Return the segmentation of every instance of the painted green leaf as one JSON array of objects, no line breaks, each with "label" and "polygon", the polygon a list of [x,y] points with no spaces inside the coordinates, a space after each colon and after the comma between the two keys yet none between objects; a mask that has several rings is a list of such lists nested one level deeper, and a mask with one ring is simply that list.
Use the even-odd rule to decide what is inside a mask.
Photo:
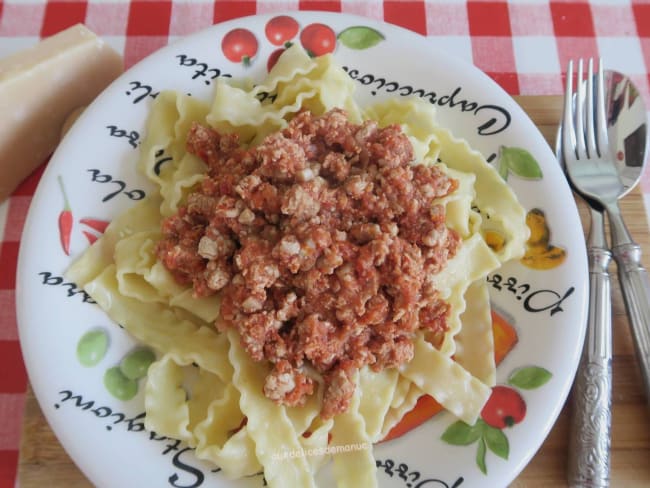
[{"label": "painted green leaf", "polygon": [[483,474],[487,474],[487,469],[485,460],[486,454],[486,442],[483,438],[479,439],[476,457],[476,462],[479,468]]},{"label": "painted green leaf", "polygon": [[468,445],[474,442],[481,437],[482,431],[482,426],[478,423],[472,427],[461,421],[457,421],[448,427],[443,434],[441,438],[443,441],[453,445]]},{"label": "painted green leaf", "polygon": [[509,453],[509,442],[502,430],[487,425],[483,438],[489,449],[498,456],[504,459],[508,459]]},{"label": "painted green leaf", "polygon": [[510,376],[508,380],[509,384],[516,387],[527,390],[538,388],[548,382],[552,378],[552,373],[541,367],[531,366],[529,367],[523,367],[515,370]]},{"label": "painted green leaf", "polygon": [[338,36],[339,41],[344,45],[352,49],[363,50],[374,46],[386,38],[378,31],[372,28],[364,26],[353,26],[342,31]]},{"label": "painted green leaf", "polygon": [[498,172],[500,176],[505,180],[503,181],[507,181],[509,172],[508,162],[504,159],[499,159],[498,168]]},{"label": "painted green leaf", "polygon": [[520,177],[530,179],[540,179],[544,176],[541,169],[535,158],[526,150],[522,148],[502,146],[500,150],[500,157],[499,166],[506,166],[510,172]]}]

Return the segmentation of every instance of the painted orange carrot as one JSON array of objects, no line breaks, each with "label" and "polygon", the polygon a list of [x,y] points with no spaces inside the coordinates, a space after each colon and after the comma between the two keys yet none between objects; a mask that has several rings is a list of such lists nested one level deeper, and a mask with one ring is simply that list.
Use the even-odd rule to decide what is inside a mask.
[{"label": "painted orange carrot", "polygon": [[58,179],[64,201],[64,209],[60,212],[58,220],[59,233],[61,245],[66,255],[70,255],[70,242],[73,225],[73,216],[63,182],[62,178],[59,174]]},{"label": "painted orange carrot", "polygon": [[[392,428],[381,442],[384,442],[401,436],[411,430],[417,427],[433,416],[440,412],[444,408],[434,399],[428,395],[423,395],[418,400],[412,410],[406,413],[400,421]],[[494,341],[494,349],[495,363],[498,365],[517,343],[518,339],[517,333],[513,326],[503,317],[492,310],[492,321]]]},{"label": "painted orange carrot", "polygon": [[402,418],[388,433],[381,442],[384,442],[399,437],[418,426],[436,414],[443,410],[443,407],[432,397],[428,395],[423,395],[418,400],[412,410],[406,413]]},{"label": "painted orange carrot", "polygon": [[518,341],[518,336],[516,331],[512,325],[501,315],[493,311],[492,312],[493,333],[494,339],[494,345],[495,363],[498,365],[514,347]]}]

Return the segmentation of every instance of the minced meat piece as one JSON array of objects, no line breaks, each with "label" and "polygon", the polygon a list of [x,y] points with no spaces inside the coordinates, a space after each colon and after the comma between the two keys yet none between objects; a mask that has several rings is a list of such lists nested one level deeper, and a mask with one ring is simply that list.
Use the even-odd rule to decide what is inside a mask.
[{"label": "minced meat piece", "polygon": [[234,135],[221,134],[195,123],[188,133],[187,149],[207,163],[209,172],[198,188],[189,194],[186,205],[162,224],[163,237],[157,248],[158,256],[179,282],[193,285],[195,295],[204,296],[219,292],[221,301],[219,326],[236,328],[243,346],[254,361],[270,361],[272,368],[264,383],[265,396],[284,405],[302,405],[315,388],[314,371],[321,376],[324,386],[321,416],[327,419],[347,409],[355,388],[354,375],[365,364],[376,371],[401,365],[413,357],[415,331],[423,330],[436,346],[448,327],[449,305],[439,297],[427,277],[439,272],[456,253],[461,241],[456,232],[446,227],[444,208],[435,201],[456,190],[458,183],[435,165],[416,164],[410,141],[397,125],[381,128],[371,120],[359,125],[350,123],[344,110],[334,109],[317,118],[307,111],[299,112],[282,131],[267,136],[257,147],[242,148]]}]

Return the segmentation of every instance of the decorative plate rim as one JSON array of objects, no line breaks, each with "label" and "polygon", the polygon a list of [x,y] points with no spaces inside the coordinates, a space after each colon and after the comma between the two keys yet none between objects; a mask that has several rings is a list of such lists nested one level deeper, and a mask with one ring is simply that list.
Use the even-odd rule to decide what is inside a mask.
[{"label": "decorative plate rim", "polygon": [[[465,61],[449,55],[424,36],[402,28],[373,19],[354,15],[313,11],[301,11],[248,16],[214,25],[169,44],[133,66],[108,87],[89,107],[62,142],[53,156],[41,179],[28,213],[20,246],[16,287],[16,300],[19,337],[30,379],[36,396],[47,419],[63,445],[77,464],[92,481],[99,484],[109,483],[88,451],[89,445],[79,438],[80,434],[66,426],[73,413],[57,406],[63,403],[56,393],[62,387],[51,385],[47,373],[68,367],[59,365],[53,360],[43,363],[40,354],[54,345],[72,355],[81,326],[74,326],[76,335],[63,344],[51,343],[39,331],[39,320],[45,312],[33,306],[32,293],[56,310],[59,306],[66,310],[82,310],[81,315],[94,322],[101,321],[101,313],[89,312],[84,304],[59,303],[63,294],[51,292],[58,287],[33,287],[43,283],[43,276],[37,278],[34,267],[45,259],[39,244],[46,241],[51,244],[57,240],[51,220],[59,203],[57,173],[79,182],[85,175],[70,176],[73,168],[83,168],[77,158],[69,157],[80,150],[88,136],[98,137],[92,126],[107,125],[104,115],[117,112],[125,103],[123,94],[131,81],[149,71],[157,72],[159,79],[165,63],[183,47],[203,52],[207,48],[201,43],[212,35],[215,39],[234,27],[245,27],[256,30],[263,39],[262,27],[267,20],[280,15],[292,16],[302,23],[315,22],[339,26],[368,26],[382,33],[390,33],[384,41],[392,49],[400,50],[407,46],[418,54],[426,54],[428,60],[444,67],[449,73],[440,75],[446,88],[453,76],[469,74],[467,93],[474,94],[480,91],[485,101],[491,97],[507,111],[518,127],[511,127],[515,135],[501,136],[493,140],[511,140],[521,134],[529,150],[539,161],[548,185],[561,195],[548,209],[550,216],[562,215],[565,220],[554,220],[554,229],[569,252],[569,258],[565,264],[572,269],[550,274],[568,284],[568,275],[573,275],[575,283],[570,311],[572,321],[582,325],[562,333],[560,325],[552,324],[553,332],[547,332],[547,336],[568,337],[570,344],[563,344],[564,360],[559,360],[549,353],[551,361],[563,368],[554,372],[554,399],[547,399],[544,419],[534,419],[535,430],[524,435],[513,430],[513,442],[524,443],[524,454],[518,454],[504,465],[494,458],[490,460],[495,466],[487,476],[476,472],[476,465],[468,466],[469,474],[458,473],[470,484],[474,481],[507,484],[517,476],[540,447],[555,422],[568,395],[577,366],[586,327],[587,301],[587,264],[580,222],[575,202],[565,180],[550,148],[528,116],[510,96],[484,73]],[[404,438],[376,448],[375,455],[396,449],[402,454],[404,444],[420,445],[424,433],[438,435],[454,420],[448,417],[443,421],[429,422]],[[115,137],[110,140],[103,140],[98,147],[111,146],[113,153],[124,155],[120,160],[111,160],[106,168],[99,168],[102,172],[134,158],[128,147],[114,148],[126,141]],[[540,199],[539,191],[533,192],[535,183],[519,177],[513,184],[517,194],[529,203]],[[360,60],[358,65],[368,69],[379,56],[387,65],[378,67],[389,71],[394,63],[389,56],[380,56],[370,49],[362,56],[369,61]],[[528,364],[523,360],[521,350],[515,356],[507,358],[499,369],[501,383],[505,380],[503,371]],[[500,291],[491,290],[495,295],[495,303],[511,312],[521,298],[503,295]],[[406,60],[404,72],[415,76],[417,81],[430,80],[432,75],[420,72],[413,62]],[[344,63],[355,59],[354,52],[340,45],[334,57]],[[220,57],[218,67],[223,71],[249,73],[239,66],[235,67]],[[466,448],[439,444],[467,463]],[[183,67],[179,65],[173,82],[195,89],[195,81],[181,80]],[[142,104],[124,119],[139,120],[141,128],[144,111]],[[124,198],[119,204],[114,200],[110,208],[113,216],[131,203]],[[441,118],[458,125],[458,114],[447,113],[442,105]],[[140,184],[137,175],[129,173],[123,178],[124,168],[120,168],[120,176],[127,183]],[[111,338],[111,347],[129,347],[128,338]],[[70,263],[68,256],[56,255],[50,259],[57,265]],[[90,381],[93,372],[79,370],[79,381]],[[80,428],[95,428],[87,415],[80,423]],[[452,473],[467,465],[463,464],[455,469],[448,467],[442,470],[451,481]],[[113,435],[121,442],[131,443],[131,437],[125,437],[125,432]],[[522,334],[522,343],[516,347],[531,349],[526,334]],[[70,185],[68,191],[79,198],[79,185]],[[467,133],[459,135],[470,140],[477,139],[479,135]],[[540,402],[544,396],[531,391],[531,398]],[[527,332],[534,340],[541,333],[536,329]],[[527,271],[527,276],[538,277],[542,271]],[[256,74],[260,74],[259,64],[264,64],[260,54]],[[367,91],[361,94],[369,99],[375,96]],[[539,408],[531,403],[529,410],[539,412]],[[519,265],[506,265],[508,273]],[[260,47],[260,51],[271,52],[271,47]],[[65,166],[67,159],[74,159],[76,163]],[[74,204],[81,208],[83,201],[82,197]],[[537,326],[541,321],[536,316],[532,322]],[[102,206],[95,202],[88,207],[97,208]],[[211,84],[200,89],[205,94]],[[76,248],[81,247],[77,235]],[[387,478],[382,477],[379,483],[385,483]],[[125,407],[130,412],[136,411],[131,407]],[[41,225],[47,222],[46,231]],[[420,470],[427,465],[420,463]],[[356,68],[350,64],[348,70]],[[416,461],[422,460],[414,454]]]}]

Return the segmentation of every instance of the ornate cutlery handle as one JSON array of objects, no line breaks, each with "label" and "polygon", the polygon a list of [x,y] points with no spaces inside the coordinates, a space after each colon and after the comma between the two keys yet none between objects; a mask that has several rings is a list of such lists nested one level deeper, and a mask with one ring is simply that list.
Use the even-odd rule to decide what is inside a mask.
[{"label": "ornate cutlery handle", "polygon": [[633,334],[635,347],[644,385],[647,403],[650,407],[650,281],[647,272],[641,263],[641,247],[633,241],[623,221],[619,211],[612,211],[608,207],[608,212],[610,219],[612,239],[612,253],[617,263],[619,280],[624,300]]},{"label": "ornate cutlery handle", "polygon": [[588,251],[590,286],[587,332],[581,360],[574,384],[569,453],[569,468],[568,479],[570,487],[609,487],[609,465],[611,418],[611,361],[612,357],[611,338],[611,317],[610,278],[607,270],[611,257],[610,252],[601,247],[590,247]]},{"label": "ornate cutlery handle", "polygon": [[615,246],[612,251],[618,266],[619,279],[634,338],[635,346],[645,388],[646,400],[650,406],[650,281],[647,272],[640,263],[641,257],[640,246],[634,243]]}]

